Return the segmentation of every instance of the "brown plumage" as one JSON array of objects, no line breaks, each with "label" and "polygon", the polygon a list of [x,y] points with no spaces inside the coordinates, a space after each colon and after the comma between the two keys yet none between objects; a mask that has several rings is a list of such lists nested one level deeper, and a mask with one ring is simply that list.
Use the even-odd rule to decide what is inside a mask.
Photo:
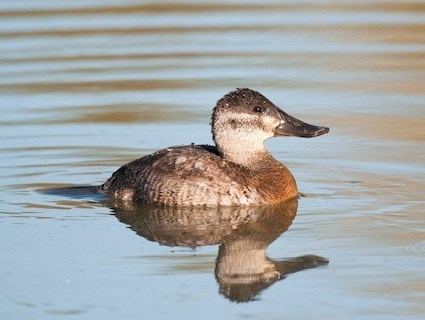
[{"label": "brown plumage", "polygon": [[133,201],[166,205],[189,206],[217,206],[275,204],[297,196],[297,188],[293,175],[264,148],[264,140],[279,135],[297,135],[307,137],[319,135],[328,132],[327,128],[308,125],[286,114],[258,92],[247,89],[239,89],[228,94],[219,100],[213,112],[212,123],[213,138],[216,146],[198,145],[182,146],[167,148],[141,158],[123,166],[104,184],[100,188],[107,196],[125,201]]}]

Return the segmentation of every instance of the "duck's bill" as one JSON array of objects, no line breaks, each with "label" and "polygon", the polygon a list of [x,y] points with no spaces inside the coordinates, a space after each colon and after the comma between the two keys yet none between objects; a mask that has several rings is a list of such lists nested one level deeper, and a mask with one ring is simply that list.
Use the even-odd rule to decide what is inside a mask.
[{"label": "duck's bill", "polygon": [[281,123],[279,125],[275,130],[275,136],[293,136],[309,138],[319,136],[325,134],[329,132],[329,128],[327,127],[317,126],[306,123],[291,116],[280,110],[279,111],[279,115],[281,119]]}]

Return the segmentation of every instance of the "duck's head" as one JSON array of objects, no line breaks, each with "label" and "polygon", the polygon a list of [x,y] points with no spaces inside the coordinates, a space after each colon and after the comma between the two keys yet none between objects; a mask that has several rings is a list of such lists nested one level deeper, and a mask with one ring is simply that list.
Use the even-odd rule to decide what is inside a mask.
[{"label": "duck's head", "polygon": [[241,162],[231,158],[242,157],[242,153],[246,154],[259,152],[264,150],[263,142],[269,138],[277,136],[294,136],[308,138],[319,136],[329,132],[329,128],[325,127],[308,124],[291,116],[286,113],[257,91],[246,88],[242,89],[238,89],[227,94],[218,101],[212,116],[212,128],[213,138],[219,150],[232,161],[237,162]]}]

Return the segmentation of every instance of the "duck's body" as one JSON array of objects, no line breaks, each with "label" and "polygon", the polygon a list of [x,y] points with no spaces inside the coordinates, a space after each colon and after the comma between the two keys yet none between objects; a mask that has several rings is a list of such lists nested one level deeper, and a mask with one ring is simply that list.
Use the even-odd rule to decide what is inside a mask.
[{"label": "duck's body", "polygon": [[289,170],[270,156],[266,155],[261,161],[262,165],[252,170],[224,159],[220,154],[216,147],[203,145],[192,145],[167,148],[133,161],[117,170],[107,182],[102,186],[102,190],[112,197],[128,201],[137,200],[146,203],[156,203],[168,205],[187,206],[199,206],[275,204],[297,196],[298,194],[295,181]]},{"label": "duck's body", "polygon": [[172,147],[155,152],[125,165],[115,172],[99,189],[107,195],[118,200],[180,206],[220,206],[276,204],[298,196],[295,180],[289,170],[273,157],[264,147],[264,141],[272,136],[294,135],[304,137],[314,137],[328,132],[328,128],[309,125],[286,114],[258,92],[248,89],[239,89],[226,95],[218,101],[212,115],[212,133],[216,146],[196,145]]}]

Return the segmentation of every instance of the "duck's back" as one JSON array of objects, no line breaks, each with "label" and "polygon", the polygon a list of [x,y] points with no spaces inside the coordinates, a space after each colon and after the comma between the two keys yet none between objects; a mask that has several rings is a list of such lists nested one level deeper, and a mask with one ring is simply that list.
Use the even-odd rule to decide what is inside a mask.
[{"label": "duck's back", "polygon": [[112,176],[101,188],[108,195],[121,200],[136,201],[147,203],[158,203],[168,205],[190,206],[205,205],[209,206],[226,205],[241,205],[258,204],[262,202],[261,196],[256,189],[249,184],[250,176],[249,172],[242,167],[227,161],[220,156],[215,147],[202,145],[182,146],[164,149],[136,160],[120,168]]}]

